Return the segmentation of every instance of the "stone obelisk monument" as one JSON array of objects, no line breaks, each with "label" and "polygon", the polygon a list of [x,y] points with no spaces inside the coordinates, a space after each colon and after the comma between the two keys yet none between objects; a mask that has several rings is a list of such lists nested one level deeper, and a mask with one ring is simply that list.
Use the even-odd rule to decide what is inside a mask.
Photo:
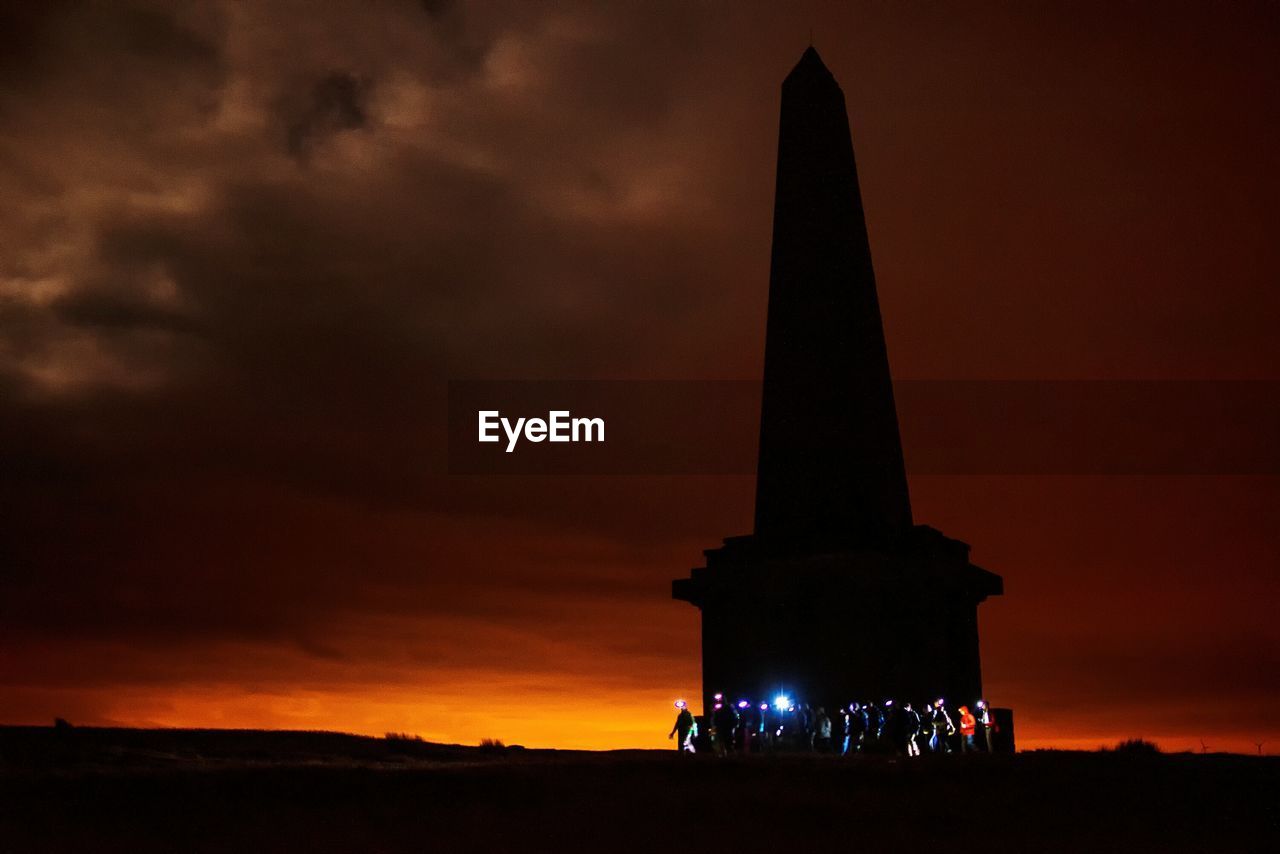
[{"label": "stone obelisk monument", "polygon": [[704,705],[709,710],[713,693],[769,701],[779,692],[830,709],[858,700],[922,702],[941,695],[959,704],[982,695],[976,606],[988,596],[1002,593],[1002,578],[968,562],[969,546],[913,521],[876,285],[843,92],[812,46],[783,82],[781,109],[754,534],[726,539],[721,547],[705,551],[706,566],[673,583],[673,596],[701,608]]}]

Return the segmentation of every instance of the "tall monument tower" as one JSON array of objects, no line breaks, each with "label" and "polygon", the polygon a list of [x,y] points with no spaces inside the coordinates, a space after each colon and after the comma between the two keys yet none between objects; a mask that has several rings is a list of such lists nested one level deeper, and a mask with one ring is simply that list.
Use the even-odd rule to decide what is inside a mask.
[{"label": "tall monument tower", "polygon": [[705,551],[706,566],[673,583],[673,596],[701,608],[704,705],[715,692],[766,700],[781,692],[831,709],[857,699],[920,701],[939,696],[969,702],[982,694],[976,606],[988,596],[1002,594],[1002,578],[968,562],[969,546],[913,521],[876,286],[843,92],[812,46],[783,82],[779,140],[754,534],[726,539],[721,547]]}]

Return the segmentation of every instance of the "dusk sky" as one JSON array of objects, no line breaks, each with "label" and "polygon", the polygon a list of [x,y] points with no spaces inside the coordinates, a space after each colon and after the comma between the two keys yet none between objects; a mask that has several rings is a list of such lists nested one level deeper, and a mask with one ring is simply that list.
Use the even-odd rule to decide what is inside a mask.
[{"label": "dusk sky", "polygon": [[[670,586],[725,536],[751,531],[753,477],[464,477],[445,474],[445,383],[460,379],[759,379],[762,369],[780,83],[811,39],[846,94],[892,369],[895,379],[1280,380],[1280,7],[1272,3],[870,3],[862,4],[410,2],[0,2],[0,723],[269,727],[417,733],[430,740],[595,748],[666,746],[675,697],[699,695],[698,611],[670,598]],[[979,608],[985,690],[995,705],[1015,708],[1019,747],[1091,747],[1141,735],[1170,748],[1280,752],[1280,477],[1254,476],[912,476],[914,518],[971,544],[973,561],[1003,576],[1006,593]]]}]

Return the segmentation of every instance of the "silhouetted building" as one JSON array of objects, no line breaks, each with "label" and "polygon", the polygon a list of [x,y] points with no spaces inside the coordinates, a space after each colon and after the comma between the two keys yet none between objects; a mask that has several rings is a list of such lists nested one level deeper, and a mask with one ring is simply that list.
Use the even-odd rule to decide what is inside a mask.
[{"label": "silhouetted building", "polygon": [[969,545],[913,523],[884,336],[843,92],[812,46],[783,82],[754,534],[726,539],[721,547],[705,551],[706,566],[673,583],[673,596],[701,608],[704,702],[709,709],[711,692],[770,700],[778,692],[839,708],[854,700],[894,698],[919,702],[943,695],[955,704],[982,696],[976,605],[1002,590],[1002,578],[968,562]]}]

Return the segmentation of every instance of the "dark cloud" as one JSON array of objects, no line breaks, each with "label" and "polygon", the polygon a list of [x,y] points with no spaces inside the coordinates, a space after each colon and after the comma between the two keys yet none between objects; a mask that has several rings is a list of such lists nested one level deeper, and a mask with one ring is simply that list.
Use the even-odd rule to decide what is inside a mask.
[{"label": "dark cloud", "polygon": [[50,48],[57,21],[71,4],[67,2],[30,3],[18,2],[0,3],[0,87],[7,88],[19,83],[22,79],[37,76],[57,62],[56,54]]},{"label": "dark cloud", "polygon": [[197,324],[175,312],[144,303],[122,299],[109,295],[84,294],[60,300],[54,305],[54,312],[59,319],[73,325],[125,329],[155,329],[176,332],[195,332],[200,328]]},{"label": "dark cloud", "polygon": [[422,8],[431,18],[438,18],[447,14],[456,7],[456,0],[418,0]]},{"label": "dark cloud", "polygon": [[161,9],[145,8],[132,8],[126,5],[107,12],[100,21],[107,25],[98,31],[99,36],[109,45],[131,55],[142,57],[159,65],[188,64],[211,66],[218,64],[222,58],[219,49],[209,38],[182,24]]},{"label": "dark cloud", "polygon": [[368,121],[367,104],[370,92],[370,83],[344,72],[332,72],[314,83],[306,96],[291,103],[287,100],[281,108],[286,128],[287,149],[296,157],[305,157],[313,144],[331,134],[346,130],[357,130],[365,127]]}]

